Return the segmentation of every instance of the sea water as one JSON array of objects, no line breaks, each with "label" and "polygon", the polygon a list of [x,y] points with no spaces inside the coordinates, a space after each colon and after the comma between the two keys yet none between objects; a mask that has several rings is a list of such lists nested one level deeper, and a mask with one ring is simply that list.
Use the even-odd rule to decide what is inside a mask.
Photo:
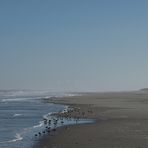
[{"label": "sea water", "polygon": [[[35,135],[45,130],[46,125],[44,120],[42,119],[49,118],[47,119],[53,118],[53,116],[49,116],[53,113],[58,112],[62,112],[67,106],[62,105],[58,104],[48,103],[43,99],[41,98],[49,98],[54,96],[58,97],[66,95],[70,95],[69,94],[61,93],[52,93],[47,91],[43,91],[17,90],[1,90],[0,93],[0,148],[31,148],[35,143],[38,139]],[[69,124],[73,124],[77,121],[75,119],[67,120],[65,118],[64,123],[60,124],[59,122],[57,126],[60,126]],[[88,120],[83,119],[84,120],[79,120],[79,124],[80,123],[91,122]],[[54,125],[51,125],[51,128],[54,128]]]}]

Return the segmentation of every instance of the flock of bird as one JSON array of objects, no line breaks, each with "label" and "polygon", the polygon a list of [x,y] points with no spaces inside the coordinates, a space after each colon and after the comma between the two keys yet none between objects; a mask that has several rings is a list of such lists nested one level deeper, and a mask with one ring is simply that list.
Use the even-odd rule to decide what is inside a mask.
[{"label": "flock of bird", "polygon": [[[73,119],[71,118],[75,119],[76,124],[77,124],[81,116],[81,118],[84,118],[85,117],[85,113],[84,111],[80,111],[80,108],[75,107],[73,108],[69,108],[65,109],[62,113],[60,112],[61,113],[52,114],[50,119],[46,118],[43,118],[44,123],[45,127],[45,129],[41,132],[37,132],[39,133],[35,134],[35,137],[40,136],[44,134],[52,132],[52,131],[55,132],[58,125],[59,124],[64,125],[64,121],[69,120]],[[89,113],[92,113],[92,111],[88,110]]]},{"label": "flock of bird", "polygon": [[[40,136],[43,134],[50,133],[52,131],[56,131],[56,129],[58,122],[59,119],[54,117],[55,118],[49,119],[44,118],[43,121],[44,119],[45,130],[41,131],[43,132],[38,132],[38,134],[35,134],[35,137]],[[61,120],[61,124],[65,123],[63,122],[65,121]],[[52,123],[54,125],[52,129]]]}]

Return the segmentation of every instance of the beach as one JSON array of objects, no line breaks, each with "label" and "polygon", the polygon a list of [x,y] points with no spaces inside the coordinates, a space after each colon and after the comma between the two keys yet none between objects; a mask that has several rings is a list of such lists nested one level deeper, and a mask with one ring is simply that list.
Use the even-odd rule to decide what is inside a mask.
[{"label": "beach", "polygon": [[69,114],[69,116],[77,118],[84,118],[95,119],[94,123],[85,124],[69,125],[58,128],[55,132],[47,135],[43,136],[35,146],[37,148],[147,148],[148,146],[148,91],[134,91],[132,92],[119,92],[97,93],[80,93],[76,96],[72,96],[51,98],[48,101],[53,103],[64,104],[68,105],[73,108],[79,108],[79,112],[75,111]]}]

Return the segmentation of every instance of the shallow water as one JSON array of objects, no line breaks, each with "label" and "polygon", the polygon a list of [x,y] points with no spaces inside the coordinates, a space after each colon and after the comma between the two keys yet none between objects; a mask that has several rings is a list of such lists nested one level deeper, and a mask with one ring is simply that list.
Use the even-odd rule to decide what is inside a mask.
[{"label": "shallow water", "polygon": [[[39,96],[35,95],[35,96],[29,94],[29,96],[25,95],[20,96],[20,94],[15,96],[16,95],[11,96],[9,92],[7,92],[6,96],[4,92],[0,94],[0,148],[31,148],[38,139],[35,135],[39,133],[39,132],[43,134],[43,132],[49,125],[43,121],[43,117],[45,120],[45,118],[52,121],[50,125],[51,128],[55,128],[54,119],[56,117],[50,116],[51,113],[56,112],[60,112],[64,110],[66,106],[62,105],[54,104],[45,102],[44,100],[38,98],[44,97],[43,96],[43,94]],[[58,120],[56,127],[57,127],[69,124],[86,123],[93,122],[90,120],[86,120],[84,119],[77,121],[74,119],[62,119],[63,122],[61,124],[61,120]],[[16,90],[14,94],[17,94]],[[9,97],[7,94],[9,93]],[[57,94],[54,95],[57,96]],[[60,96],[59,93],[58,96]],[[45,96],[47,95],[46,93]]]}]

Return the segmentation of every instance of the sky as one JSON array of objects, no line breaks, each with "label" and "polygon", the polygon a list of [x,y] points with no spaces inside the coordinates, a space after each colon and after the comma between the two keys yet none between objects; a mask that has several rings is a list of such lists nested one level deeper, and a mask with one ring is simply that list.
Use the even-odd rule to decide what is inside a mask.
[{"label": "sky", "polygon": [[148,1],[146,0],[43,0],[0,0],[0,89],[44,89],[54,91],[111,91],[134,90],[146,87],[148,87],[148,70],[147,66],[148,62]]}]

